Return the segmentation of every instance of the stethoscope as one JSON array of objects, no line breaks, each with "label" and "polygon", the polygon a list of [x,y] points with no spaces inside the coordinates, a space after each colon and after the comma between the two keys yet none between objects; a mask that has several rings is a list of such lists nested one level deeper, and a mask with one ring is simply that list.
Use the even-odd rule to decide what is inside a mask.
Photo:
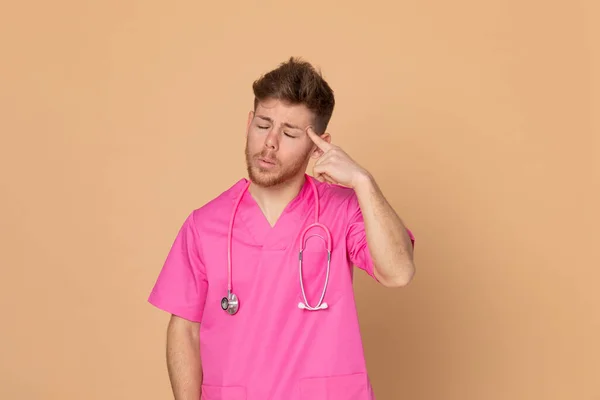
[{"label": "stethoscope", "polygon": [[[311,311],[327,309],[328,307],[327,303],[323,301],[327,287],[329,278],[331,259],[331,235],[329,229],[319,222],[319,208],[320,204],[317,189],[315,184],[309,176],[305,177],[309,182],[313,190],[315,206],[315,222],[306,227],[303,231],[301,237],[301,245],[299,251],[299,277],[300,285],[303,297],[303,302],[298,303],[298,308]],[[302,267],[303,265],[303,253],[307,240],[315,235],[325,241],[327,249],[327,268],[325,280],[322,292],[318,303],[314,306],[309,305],[304,288]],[[240,304],[239,299],[232,291],[232,280],[231,276],[232,264],[232,236],[234,220],[241,201],[251,182],[248,180],[235,203],[231,217],[228,233],[228,292],[227,296],[222,298],[221,303],[221,308],[229,314],[233,315],[237,313]],[[322,228],[326,235],[326,239],[319,235],[315,234],[306,237],[308,231],[316,227]]]}]

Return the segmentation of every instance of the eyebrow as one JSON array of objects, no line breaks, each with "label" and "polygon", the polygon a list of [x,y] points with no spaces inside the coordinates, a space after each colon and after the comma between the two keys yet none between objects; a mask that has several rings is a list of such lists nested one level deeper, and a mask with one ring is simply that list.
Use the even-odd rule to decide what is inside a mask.
[{"label": "eyebrow", "polygon": [[[287,122],[284,122],[283,125],[292,129],[302,130],[303,129],[295,125],[291,124]],[[273,123],[273,120],[270,118],[266,116],[260,115],[256,115],[257,117],[262,119],[271,123]]]}]

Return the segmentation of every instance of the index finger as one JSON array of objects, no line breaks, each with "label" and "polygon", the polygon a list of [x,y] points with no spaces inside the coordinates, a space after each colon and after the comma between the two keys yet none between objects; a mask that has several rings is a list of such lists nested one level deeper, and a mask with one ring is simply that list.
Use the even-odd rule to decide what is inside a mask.
[{"label": "index finger", "polygon": [[309,137],[316,144],[318,148],[324,151],[326,151],[331,148],[331,144],[329,143],[323,139],[318,135],[317,135],[312,126],[309,126],[306,130],[307,133]]}]

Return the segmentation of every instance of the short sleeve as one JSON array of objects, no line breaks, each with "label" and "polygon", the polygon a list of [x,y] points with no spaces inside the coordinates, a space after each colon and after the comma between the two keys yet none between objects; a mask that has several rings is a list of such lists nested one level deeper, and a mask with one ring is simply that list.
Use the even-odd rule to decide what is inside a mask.
[{"label": "short sleeve", "polygon": [[[351,262],[357,267],[364,271],[377,281],[374,271],[374,263],[368,247],[364,220],[357,197],[353,193],[348,202],[348,206],[347,210],[349,218],[346,234],[346,244],[348,256]],[[411,241],[413,248],[415,239],[411,231],[406,229]]]},{"label": "short sleeve", "polygon": [[162,310],[194,322],[201,322],[206,298],[208,285],[205,268],[200,256],[199,247],[199,238],[194,223],[194,215],[192,212],[188,217],[180,229],[168,254],[148,299],[151,304]]}]

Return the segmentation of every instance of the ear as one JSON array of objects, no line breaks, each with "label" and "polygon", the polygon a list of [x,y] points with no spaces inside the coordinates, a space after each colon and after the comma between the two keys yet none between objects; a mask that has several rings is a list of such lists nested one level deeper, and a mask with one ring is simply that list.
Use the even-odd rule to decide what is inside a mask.
[{"label": "ear", "polygon": [[254,111],[250,110],[252,111],[249,111],[248,116],[246,130],[246,135],[248,135],[250,126],[254,117]]}]

